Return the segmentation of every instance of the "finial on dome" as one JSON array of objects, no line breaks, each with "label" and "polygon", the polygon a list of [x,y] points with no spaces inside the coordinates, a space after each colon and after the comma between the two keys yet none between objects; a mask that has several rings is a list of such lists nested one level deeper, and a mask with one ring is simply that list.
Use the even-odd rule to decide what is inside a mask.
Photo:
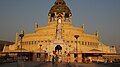
[{"label": "finial on dome", "polygon": [[97,30],[95,34],[98,38],[99,36],[99,32]]},{"label": "finial on dome", "polygon": [[38,28],[39,26],[37,22],[35,22],[35,28]]},{"label": "finial on dome", "polygon": [[18,43],[19,39],[18,41],[19,37],[19,33],[16,33],[16,34],[15,44],[19,44]]},{"label": "finial on dome", "polygon": [[84,24],[82,24],[81,28],[85,29],[84,28]]},{"label": "finial on dome", "polygon": [[39,17],[34,21],[34,25],[35,29],[39,27],[38,20],[39,22],[40,17]]}]

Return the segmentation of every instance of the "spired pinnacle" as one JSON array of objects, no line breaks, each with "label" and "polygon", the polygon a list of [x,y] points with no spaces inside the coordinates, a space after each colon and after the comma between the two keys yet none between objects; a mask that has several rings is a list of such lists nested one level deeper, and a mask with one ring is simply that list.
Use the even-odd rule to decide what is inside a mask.
[{"label": "spired pinnacle", "polygon": [[64,0],[56,0],[56,2],[64,2]]},{"label": "spired pinnacle", "polygon": [[65,1],[63,0],[56,0],[54,4],[57,5],[66,5]]}]

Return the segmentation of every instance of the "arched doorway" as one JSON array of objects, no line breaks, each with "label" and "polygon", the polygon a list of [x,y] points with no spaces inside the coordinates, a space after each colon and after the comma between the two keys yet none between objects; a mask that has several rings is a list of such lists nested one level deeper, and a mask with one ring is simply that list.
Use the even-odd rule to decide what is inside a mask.
[{"label": "arched doorway", "polygon": [[55,51],[59,54],[62,49],[63,48],[59,45],[58,44],[55,48]]}]

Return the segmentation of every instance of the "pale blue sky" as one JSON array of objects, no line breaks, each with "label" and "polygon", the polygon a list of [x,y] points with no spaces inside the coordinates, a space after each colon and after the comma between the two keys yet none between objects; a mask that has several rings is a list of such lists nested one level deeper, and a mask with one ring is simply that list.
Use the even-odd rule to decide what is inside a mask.
[{"label": "pale blue sky", "polygon": [[[65,0],[67,4],[70,8],[72,12],[73,16],[73,25],[78,26],[84,24],[85,24],[85,28],[86,32],[92,34],[97,30],[100,32],[102,42],[110,44],[116,44],[120,45],[120,26],[120,0]],[[0,0],[0,40],[14,41],[15,39],[15,33],[20,31],[20,27],[22,26],[25,30],[26,33],[29,33],[34,31],[34,19],[37,19],[37,17],[40,17],[39,24],[42,25],[47,25],[47,17],[48,11],[49,11],[51,6],[54,4],[55,0]]]}]

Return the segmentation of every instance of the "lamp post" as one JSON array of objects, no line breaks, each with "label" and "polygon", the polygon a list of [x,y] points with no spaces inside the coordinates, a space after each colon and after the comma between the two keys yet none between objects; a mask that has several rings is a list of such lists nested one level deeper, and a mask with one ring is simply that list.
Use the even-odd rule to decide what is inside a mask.
[{"label": "lamp post", "polygon": [[74,36],[76,39],[76,49],[75,47],[77,53],[78,50],[77,47],[77,43],[79,36],[80,35],[74,35]]},{"label": "lamp post", "polygon": [[20,49],[21,51],[20,50],[21,54],[21,61],[22,59],[22,40],[24,36],[24,31],[21,31],[19,35],[20,39],[20,43],[21,45]]},{"label": "lamp post", "polygon": [[77,51],[78,53],[77,44],[77,43],[79,35],[74,35],[74,36],[76,39],[76,44],[74,57],[75,57],[75,61],[78,62],[78,56]]},{"label": "lamp post", "polygon": [[21,31],[19,35],[20,39],[20,47],[21,45],[20,49],[21,55],[20,53],[20,58],[21,62],[18,61],[18,63],[20,63],[19,67],[24,67],[22,54],[22,40],[24,36],[24,31]]}]

